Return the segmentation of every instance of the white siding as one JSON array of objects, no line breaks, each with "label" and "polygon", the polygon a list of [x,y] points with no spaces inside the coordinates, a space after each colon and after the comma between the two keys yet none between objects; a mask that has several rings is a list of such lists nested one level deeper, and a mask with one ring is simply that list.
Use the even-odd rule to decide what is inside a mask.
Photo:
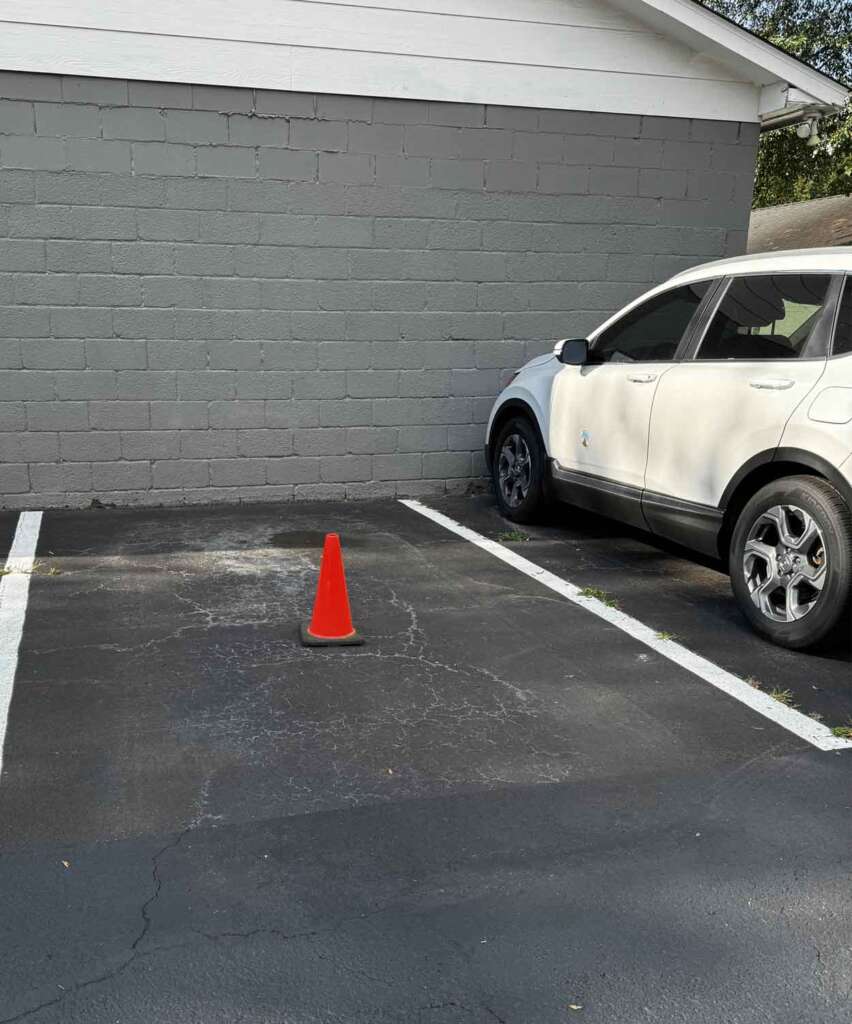
[{"label": "white siding", "polygon": [[316,0],[257,0],[249,6],[226,0],[152,0],[131,4],[123,0],[42,0],[32,5],[0,0],[0,65],[5,69],[365,95],[756,121],[758,116],[758,89],[737,72],[598,0],[405,0],[405,10],[390,0],[329,3]]}]

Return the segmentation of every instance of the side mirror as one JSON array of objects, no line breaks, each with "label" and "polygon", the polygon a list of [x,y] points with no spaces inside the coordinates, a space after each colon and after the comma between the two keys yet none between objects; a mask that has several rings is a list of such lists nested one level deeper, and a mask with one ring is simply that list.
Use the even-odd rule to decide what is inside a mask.
[{"label": "side mirror", "polygon": [[589,357],[589,344],[587,339],[582,338],[580,339],[567,339],[561,343],[557,356],[560,362],[567,365],[582,366],[588,363]]}]

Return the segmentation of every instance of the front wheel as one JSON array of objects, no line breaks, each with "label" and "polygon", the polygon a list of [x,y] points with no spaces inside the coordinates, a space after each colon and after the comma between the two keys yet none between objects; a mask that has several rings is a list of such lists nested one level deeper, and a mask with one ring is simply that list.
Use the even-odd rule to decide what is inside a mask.
[{"label": "front wheel", "polygon": [[535,520],[547,502],[545,469],[546,463],[546,454],[537,432],[528,419],[520,416],[508,421],[500,430],[493,447],[491,471],[496,497],[501,513],[507,518],[516,522],[527,523]]},{"label": "front wheel", "polygon": [[752,497],[738,518],[731,540],[729,563],[733,592],[743,613],[757,631],[775,643],[793,649],[805,649],[825,639],[848,616],[852,581],[852,512],[837,490],[821,478],[802,476],[779,479],[765,486]]}]

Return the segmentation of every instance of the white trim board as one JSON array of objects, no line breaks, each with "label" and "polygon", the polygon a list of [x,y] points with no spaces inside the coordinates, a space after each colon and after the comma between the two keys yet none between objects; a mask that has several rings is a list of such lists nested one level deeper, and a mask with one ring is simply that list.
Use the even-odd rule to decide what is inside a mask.
[{"label": "white trim board", "polygon": [[693,0],[609,0],[620,7],[628,6],[633,13],[690,45],[700,46],[704,52],[723,62],[747,72],[752,80],[764,85],[779,81],[809,93],[819,102],[840,107],[848,100],[849,90],[833,80],[757,36],[746,31]]},{"label": "white trim board", "polygon": [[627,18],[604,29],[599,26],[543,24],[527,21],[362,7],[349,3],[313,3],[297,0],[255,0],[250,17],[247,12],[210,5],[199,25],[197,4],[174,5],[163,0],[150,0],[145,6],[129,5],[118,7],[78,0],[71,19],[66,2],[42,0],[32,13],[21,19],[22,23],[168,38],[175,37],[221,42],[259,43],[294,48],[455,60],[558,69],[619,70],[627,74],[647,75],[650,68],[664,77],[743,82],[743,76],[664,35],[653,32]]},{"label": "white trim board", "polygon": [[756,122],[759,93],[749,84],[579,69],[530,68],[522,66],[429,57],[411,58],[397,55],[242,42],[201,40],[166,36],[120,35],[87,29],[41,28],[0,23],[0,66],[8,70],[90,76],[97,67],[99,77],[120,78],[295,91],[572,110]]},{"label": "white trim board", "polygon": [[745,32],[683,0],[458,0],[259,0],[247,8],[222,0],[149,0],[143,5],[114,0],[44,0],[32,5],[0,0],[0,66],[8,70],[300,91],[755,122],[760,118],[761,88],[775,84],[782,96],[790,83],[806,90],[820,102],[841,102],[846,90]]},{"label": "white trim board", "polygon": [[471,543],[587,611],[616,627],[659,654],[805,741],[823,751],[852,749],[852,741],[834,736],[830,729],[800,712],[782,704],[737,676],[672,640],[662,639],[655,630],[629,615],[592,597],[585,596],[576,585],[537,565],[519,554],[413,499],[401,499],[402,504],[454,534]]},{"label": "white trim board", "polygon": [[18,660],[18,655],[26,613],[32,569],[34,564],[42,516],[42,511],[26,511],[19,514],[15,535],[5,565],[6,573],[0,579],[0,775],[2,775],[3,753],[8,717]]}]

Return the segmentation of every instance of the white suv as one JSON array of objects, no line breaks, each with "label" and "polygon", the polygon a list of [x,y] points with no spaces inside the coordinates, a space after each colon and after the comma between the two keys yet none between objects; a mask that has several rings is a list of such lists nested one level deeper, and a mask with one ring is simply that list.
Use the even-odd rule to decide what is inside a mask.
[{"label": "white suv", "polygon": [[488,424],[486,451],[501,512],[513,521],[530,522],[550,497],[612,517],[726,561],[734,592],[743,612],[760,633],[787,647],[804,649],[849,623],[852,564],[852,249],[830,248],[773,253],[718,261],[683,272],[633,301],[585,339],[570,339],[525,365],[497,399]]}]

